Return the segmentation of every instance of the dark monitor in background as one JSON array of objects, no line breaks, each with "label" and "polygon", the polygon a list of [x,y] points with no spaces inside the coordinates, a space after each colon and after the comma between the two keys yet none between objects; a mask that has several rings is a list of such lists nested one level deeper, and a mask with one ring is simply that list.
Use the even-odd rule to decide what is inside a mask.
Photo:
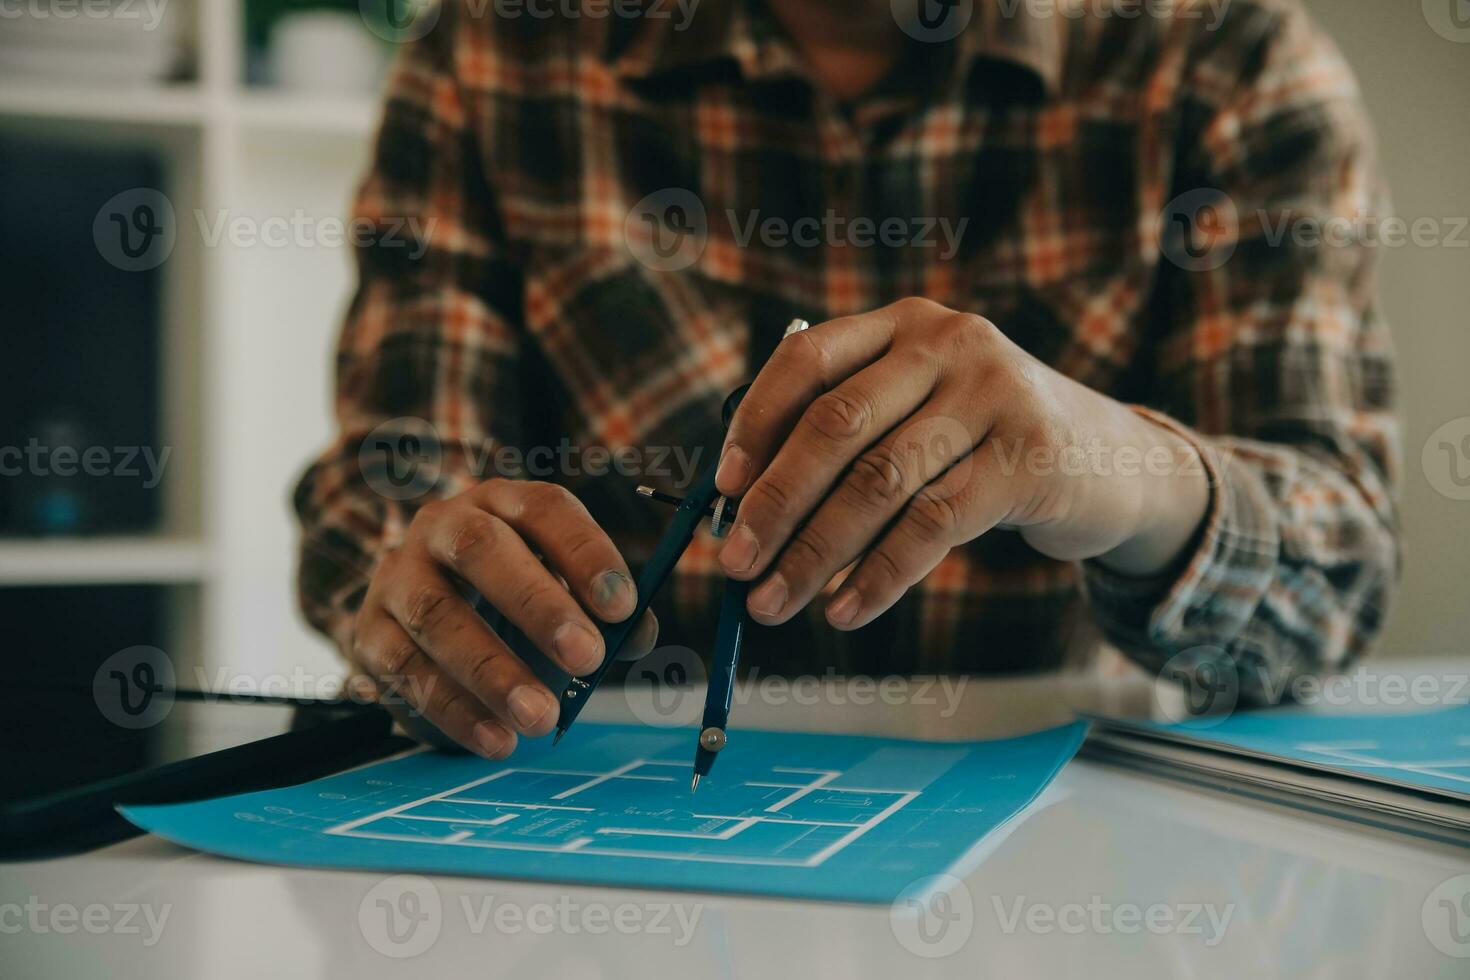
[{"label": "dark monitor in background", "polygon": [[[156,483],[159,468],[144,465],[144,447],[160,458],[160,267],[133,271],[103,252],[93,234],[102,208],[135,188],[166,192],[164,170],[154,155],[136,150],[52,145],[36,139],[0,133],[0,331],[4,345],[0,367],[0,535],[129,533],[150,530],[160,523],[162,495]],[[130,247],[139,245],[136,227]]]}]

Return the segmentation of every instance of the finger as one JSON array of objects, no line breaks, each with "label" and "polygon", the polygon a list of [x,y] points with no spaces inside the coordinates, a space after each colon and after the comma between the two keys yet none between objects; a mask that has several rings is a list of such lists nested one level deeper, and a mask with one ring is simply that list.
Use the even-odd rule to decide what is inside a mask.
[{"label": "finger", "polygon": [[486,705],[497,719],[525,735],[536,736],[549,732],[558,717],[557,701],[449,582],[426,551],[416,551],[399,555],[402,566],[382,591],[384,607],[415,643],[456,681]]},{"label": "finger", "polygon": [[921,406],[937,384],[940,371],[936,361],[918,352],[891,353],[862,369],[810,403],[769,466],[765,468],[740,500],[736,522],[718,554],[726,574],[739,579],[750,579],[762,573],[787,544],[793,530],[813,511],[854,459]]},{"label": "finger", "polygon": [[416,522],[422,529],[422,542],[432,560],[458,574],[565,671],[577,677],[590,673],[602,662],[605,650],[601,633],[556,575],[541,562],[516,530],[500,518],[467,502],[422,510]]},{"label": "finger", "polygon": [[[977,414],[961,393],[936,396],[859,457],[780,553],[769,574],[751,592],[747,604],[753,618],[770,626],[786,621],[811,601],[833,576],[869,548],[917,492],[953,468],[974,469],[970,455],[988,421],[980,417],[962,421],[958,413]],[[956,472],[950,479],[958,480],[964,475]]]},{"label": "finger", "polygon": [[564,578],[581,603],[605,622],[620,622],[632,614],[637,602],[637,592],[628,569],[616,547],[577,498],[561,486],[548,483],[520,483],[494,479],[474,493],[475,501],[509,525],[544,556],[547,564]]},{"label": "finger", "polygon": [[890,346],[899,316],[893,305],[871,313],[834,319],[783,339],[756,377],[731,420],[716,475],[716,487],[727,496],[740,496],[766,467],[813,399],[881,356]]},{"label": "finger", "polygon": [[401,626],[386,614],[366,613],[354,641],[353,659],[379,688],[378,700],[410,731],[423,738],[423,720],[464,748],[490,759],[507,757],[516,746],[516,734],[495,719],[484,705],[428,658]]},{"label": "finger", "polygon": [[836,628],[847,630],[863,626],[893,605],[907,590],[934,569],[953,547],[978,537],[1004,520],[1016,495],[1013,486],[999,475],[993,443],[988,441],[937,480],[921,489],[904,507],[898,518],[861,560],[826,607],[827,620]]},{"label": "finger", "polygon": [[[618,661],[632,661],[640,659],[653,649],[656,644],[659,628],[657,619],[652,609],[647,609],[637,626],[626,639],[617,656]],[[563,577],[558,574],[552,573],[559,584],[569,591],[569,586]]]},{"label": "finger", "polygon": [[621,661],[636,661],[647,655],[656,646],[659,633],[659,623],[652,610],[646,610],[638,625],[626,639],[617,657]]}]

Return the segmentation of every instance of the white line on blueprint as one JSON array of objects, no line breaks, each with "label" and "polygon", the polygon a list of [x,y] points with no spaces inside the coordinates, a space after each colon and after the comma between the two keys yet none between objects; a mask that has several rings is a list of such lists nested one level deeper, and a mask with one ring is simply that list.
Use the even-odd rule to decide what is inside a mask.
[{"label": "white line on blueprint", "polygon": [[[814,777],[805,782],[750,781],[745,786],[792,791],[763,810],[764,815],[690,814],[696,820],[715,821],[722,825],[718,831],[706,832],[610,827],[592,828],[592,836],[582,836],[560,843],[530,843],[498,839],[476,839],[471,828],[438,839],[377,829],[368,825],[388,819],[450,823],[473,827],[497,826],[534,811],[565,812],[595,812],[595,808],[558,804],[542,804],[461,798],[461,794],[513,774],[524,774],[586,777],[585,781],[554,795],[553,799],[566,800],[606,782],[626,779],[668,781],[673,777],[641,775],[634,771],[645,766],[686,766],[678,762],[640,759],[604,773],[541,769],[505,769],[494,774],[331,827],[324,833],[362,838],[510,850],[559,853],[574,852],[611,856],[763,866],[816,867],[920,796],[917,791],[830,786],[842,772],[810,769],[772,768],[775,773]],[[846,832],[818,851],[806,858],[780,858],[709,853],[644,851],[614,846],[610,838],[633,837],[683,839],[704,842],[730,841],[759,825],[840,829]],[[861,823],[789,817],[783,809],[821,789],[826,803],[841,795],[894,798],[892,802]],[[433,802],[512,808],[521,812],[505,813],[491,821],[415,814],[412,809]]]},{"label": "white line on blueprint", "polygon": [[408,820],[420,822],[447,823],[452,824],[478,826],[494,826],[501,825],[519,816],[513,813],[504,814],[493,820],[480,820],[468,818],[421,815],[405,813],[396,815],[395,819]]},{"label": "white line on blueprint", "polygon": [[846,835],[834,842],[807,862],[809,866],[817,866],[881,822],[919,796],[918,792],[907,792],[892,804],[863,824],[857,826]]},{"label": "white line on blueprint", "polygon": [[[446,797],[436,801],[441,802],[479,806],[509,807],[580,812],[595,812],[595,808],[578,806],[481,800],[452,797]],[[418,802],[431,802],[427,800]]]},{"label": "white line on blueprint", "polygon": [[714,834],[707,834],[695,832],[669,831],[649,829],[617,828],[599,828],[596,832],[600,834],[615,834],[637,836],[648,836],[678,838],[688,838],[702,840],[726,840],[762,821],[757,817],[747,817],[745,818],[719,818],[731,821],[729,826],[724,830]]},{"label": "white line on blueprint", "polygon": [[[642,765],[642,760],[638,760],[624,766],[596,776],[582,783],[554,795],[552,799],[560,800],[613,779],[621,777]],[[671,781],[671,777],[643,777],[647,778],[658,778],[664,780]]]},{"label": "white line on blueprint", "polygon": [[[779,812],[782,808],[830,782],[842,773],[835,771],[821,771],[819,778],[814,781],[800,787],[786,797],[774,804],[766,808],[767,812]],[[781,784],[765,783],[753,783],[750,785],[771,786],[777,786]],[[778,769],[772,769],[778,772],[798,772],[802,770]]]},{"label": "white line on blueprint", "polygon": [[[1393,769],[1425,775],[1452,781],[1470,783],[1470,777],[1448,771],[1453,769],[1470,767],[1470,759],[1459,759],[1393,762],[1360,753],[1380,748],[1379,743],[1372,741],[1355,742],[1300,743],[1295,747],[1299,750],[1311,752],[1364,768]],[[1456,739],[1468,744],[1470,740]]]},{"label": "white line on blueprint", "polygon": [[417,800],[411,801],[383,811],[353,820],[338,826],[327,829],[326,833],[343,833],[365,823],[382,818],[394,816],[409,808],[425,803],[442,800],[446,797],[504,776],[513,770],[503,770],[488,776],[472,781]]}]

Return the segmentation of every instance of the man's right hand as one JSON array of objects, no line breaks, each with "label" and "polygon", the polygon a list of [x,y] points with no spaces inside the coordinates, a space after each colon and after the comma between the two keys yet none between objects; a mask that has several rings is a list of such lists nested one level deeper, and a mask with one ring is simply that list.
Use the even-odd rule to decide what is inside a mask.
[{"label": "man's right hand", "polygon": [[[605,658],[604,643],[593,617],[610,624],[632,615],[637,592],[625,563],[608,537],[572,493],[556,484],[493,479],[450,499],[424,505],[412,522],[401,546],[383,556],[355,620],[338,638],[354,667],[373,680],[399,718],[414,734],[434,738],[418,721],[423,719],[461,746],[489,758],[504,758],[514,750],[518,733],[536,737],[550,732],[558,719],[558,700],[489,627],[465,597],[464,584],[478,591],[560,667],[575,676],[591,673]],[[620,655],[632,659],[649,652],[657,638],[657,622],[650,610],[630,636]]]}]

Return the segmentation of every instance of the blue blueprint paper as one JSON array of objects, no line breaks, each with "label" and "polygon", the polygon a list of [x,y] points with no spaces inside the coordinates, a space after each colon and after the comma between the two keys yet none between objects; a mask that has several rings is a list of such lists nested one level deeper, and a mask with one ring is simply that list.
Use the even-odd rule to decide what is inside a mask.
[{"label": "blue blueprint paper", "polygon": [[1310,766],[1327,767],[1365,777],[1470,798],[1470,704],[1427,712],[1324,715],[1297,709],[1270,709],[1236,713],[1224,718],[1203,718],[1177,724],[1139,723],[1139,727],[1173,734],[1195,741],[1270,755]]},{"label": "blue blueprint paper", "polygon": [[140,827],[180,844],[239,859],[305,866],[474,875],[653,888],[693,889],[850,901],[890,902],[918,879],[949,870],[986,836],[1035,799],[1076,751],[1086,731],[1082,722],[1002,742],[935,743],[832,735],[739,731],[695,795],[689,792],[692,732],[582,723],[553,750],[548,739],[525,741],[512,759],[501,762],[425,751],[298,786],[185,804],[122,807],[125,816]]}]

